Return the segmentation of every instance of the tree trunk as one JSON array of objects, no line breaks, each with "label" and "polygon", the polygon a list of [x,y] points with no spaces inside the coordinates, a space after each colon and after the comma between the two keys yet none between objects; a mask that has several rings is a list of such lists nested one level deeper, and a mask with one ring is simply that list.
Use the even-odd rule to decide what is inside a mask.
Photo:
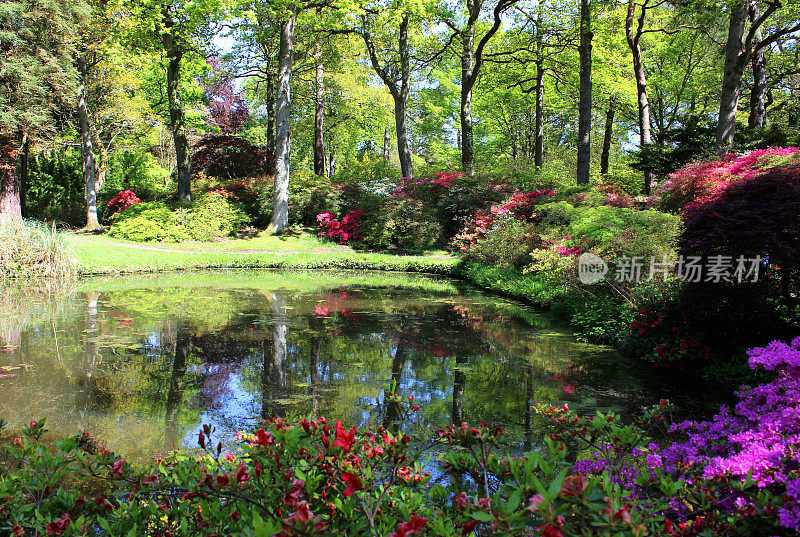
[{"label": "tree trunk", "polygon": [[744,47],[745,29],[748,17],[748,0],[742,0],[739,4],[732,7],[730,16],[728,36],[726,41],[724,69],[720,100],[718,124],[716,135],[716,149],[721,150],[731,145],[734,137],[736,116],[740,92],[741,80],[746,66],[749,60],[749,56]]},{"label": "tree trunk", "polygon": [[474,55],[474,26],[469,26],[461,33],[462,45],[461,64],[462,68],[461,85],[460,120],[462,137],[461,148],[462,171],[465,175],[474,176],[475,172],[474,138],[473,131],[472,104],[472,85],[470,81],[473,73]]},{"label": "tree trunk", "polygon": [[454,372],[454,380],[452,396],[452,406],[451,419],[453,425],[460,426],[465,420],[463,410],[465,396],[466,378],[466,374],[462,366],[466,365],[467,361],[466,357],[456,356],[456,366]]},{"label": "tree trunk", "polygon": [[613,126],[616,108],[616,96],[611,96],[608,109],[606,113],[605,127],[601,157],[601,173],[604,177],[608,175],[611,140],[613,133]]},{"label": "tree trunk", "polygon": [[325,166],[324,143],[323,133],[324,121],[323,117],[324,107],[324,93],[325,89],[324,80],[324,66],[322,62],[322,43],[318,41],[314,56],[316,63],[315,98],[315,118],[314,141],[314,173],[319,176],[325,176]]},{"label": "tree trunk", "polygon": [[170,129],[172,133],[176,157],[176,174],[177,194],[179,200],[191,200],[191,182],[189,164],[188,144],[185,129],[185,117],[180,98],[180,63],[184,53],[178,44],[172,32],[173,22],[170,10],[171,6],[167,5],[162,9],[164,26],[167,30],[162,36],[162,42],[168,60],[167,69],[167,92],[170,120]]},{"label": "tree trunk", "polygon": [[544,69],[543,60],[539,59],[536,63],[535,110],[534,157],[534,164],[537,169],[541,170],[543,166],[543,154],[544,134],[543,130],[544,86]]},{"label": "tree trunk", "polygon": [[[277,153],[276,149],[275,130],[275,97],[274,76],[270,68],[266,76],[266,104],[268,112],[267,123],[267,131],[266,135],[267,143],[267,147],[274,157]],[[274,169],[270,172],[274,174]]]},{"label": "tree trunk", "polygon": [[395,432],[399,429],[399,422],[401,417],[399,403],[391,401],[393,395],[395,395],[399,389],[402,378],[402,372],[408,358],[408,349],[401,336],[396,348],[391,364],[390,381],[388,386],[384,391],[384,402],[386,409],[382,425],[386,429]]},{"label": "tree trunk", "polygon": [[[643,64],[639,42],[642,34],[646,13],[646,7],[642,6],[636,33],[633,29],[635,10],[637,5],[633,0],[629,0],[625,27],[627,43],[632,54],[635,79],[636,79],[637,99],[640,141],[640,150],[652,144],[650,116],[650,107],[647,92],[647,83],[645,70]],[[643,180],[643,191],[645,195],[650,195],[652,176],[652,170],[645,170]]]},{"label": "tree trunk", "polygon": [[[764,128],[766,117],[766,108],[765,104],[767,89],[767,77],[766,60],[764,54],[763,49],[759,48],[754,52],[751,60],[753,77],[753,83],[750,95],[750,111],[748,121],[749,128]],[[749,18],[751,25],[758,19],[760,12],[757,3],[752,3],[749,8]],[[760,28],[756,31],[755,38],[756,43],[761,41],[762,36]]]},{"label": "tree trunk", "polygon": [[388,165],[390,158],[390,137],[388,128],[384,128],[383,151],[383,156],[384,160]]},{"label": "tree trunk", "polygon": [[401,87],[399,93],[394,97],[395,103],[395,115],[398,151],[402,176],[408,179],[413,179],[413,165],[410,150],[408,144],[406,109],[410,91],[410,56],[408,46],[408,30],[409,18],[407,14],[401,22],[399,40],[399,48],[401,75]]},{"label": "tree trunk", "polygon": [[591,55],[593,34],[591,30],[591,23],[590,0],[581,0],[580,25],[581,25],[579,55],[580,59],[579,88],[578,150],[577,165],[577,184],[589,184],[590,178],[591,136],[591,116],[592,94]]},{"label": "tree trunk", "polygon": [[281,31],[279,53],[278,90],[276,116],[277,127],[276,148],[276,170],[274,184],[273,214],[270,226],[272,232],[277,235],[282,235],[288,227],[288,203],[290,168],[290,128],[291,94],[290,85],[292,70],[295,24],[298,8],[293,5],[289,8],[291,13],[288,19],[281,23]]},{"label": "tree trunk", "polygon": [[78,60],[78,69],[82,79],[78,94],[77,111],[79,131],[81,142],[82,169],[84,182],[87,216],[85,230],[90,231],[101,229],[97,214],[97,179],[96,175],[97,167],[94,154],[93,143],[89,127],[89,117],[86,100],[86,62],[81,56]]},{"label": "tree trunk", "polygon": [[27,218],[26,206],[26,202],[28,183],[28,170],[30,146],[30,138],[25,135],[23,144],[22,153],[20,160],[19,192],[21,214],[22,218]]},{"label": "tree trunk", "polygon": [[22,221],[22,214],[20,196],[19,179],[16,173],[16,159],[19,151],[8,138],[0,136],[0,220],[5,219],[20,222]]}]

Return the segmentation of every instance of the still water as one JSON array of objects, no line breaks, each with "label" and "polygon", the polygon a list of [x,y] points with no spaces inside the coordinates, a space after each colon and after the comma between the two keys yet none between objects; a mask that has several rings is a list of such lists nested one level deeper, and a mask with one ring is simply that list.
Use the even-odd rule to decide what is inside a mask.
[{"label": "still water", "polygon": [[[664,390],[647,370],[604,347],[579,342],[545,317],[519,304],[482,293],[457,281],[423,275],[348,271],[262,271],[139,276],[84,280],[64,296],[47,298],[17,289],[0,289],[0,415],[14,427],[45,416],[49,430],[61,435],[87,430],[133,461],[181,446],[193,446],[201,423],[212,423],[227,435],[253,426],[266,416],[319,415],[353,424],[397,424],[411,428],[479,420],[503,422],[509,442],[522,446],[535,442],[537,422],[528,409],[533,402],[568,402],[577,409],[611,408],[627,412],[658,399]],[[404,398],[412,394],[421,411],[409,418],[387,401],[393,388]]]}]

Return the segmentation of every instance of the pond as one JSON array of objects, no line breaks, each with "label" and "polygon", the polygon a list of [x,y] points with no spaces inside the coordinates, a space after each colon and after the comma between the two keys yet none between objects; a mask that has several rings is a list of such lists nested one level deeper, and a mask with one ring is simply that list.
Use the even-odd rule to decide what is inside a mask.
[{"label": "pond", "polygon": [[[352,424],[402,425],[411,429],[464,421],[495,421],[505,425],[508,441],[520,447],[535,444],[536,418],[528,411],[533,402],[568,402],[577,409],[611,408],[626,412],[658,400],[671,388],[658,384],[652,372],[604,347],[582,343],[533,310],[450,279],[414,274],[344,271],[262,271],[157,275],[83,280],[66,296],[45,298],[13,289],[0,290],[0,414],[13,428],[45,416],[48,429],[59,435],[87,430],[131,460],[149,459],[156,453],[195,445],[199,425],[209,422],[228,435],[253,426],[264,417],[321,415]],[[404,399],[412,394],[421,411],[409,417],[388,400],[393,389]]]}]

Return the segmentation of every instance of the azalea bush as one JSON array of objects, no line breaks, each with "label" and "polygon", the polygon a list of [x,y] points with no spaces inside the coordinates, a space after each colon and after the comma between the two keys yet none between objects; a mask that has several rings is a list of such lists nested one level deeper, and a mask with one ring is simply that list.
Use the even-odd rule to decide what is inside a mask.
[{"label": "azalea bush", "polygon": [[754,177],[770,169],[800,161],[800,149],[793,147],[771,147],[773,148],[755,150],[741,155],[728,153],[710,160],[689,164],[670,174],[667,179],[657,190],[657,196],[661,198],[660,207],[668,212],[678,212],[692,205],[700,204],[721,193],[733,179]]},{"label": "azalea bush", "polygon": [[[212,426],[204,425],[197,432],[198,453],[176,452],[137,469],[84,433],[57,443],[54,451],[43,445],[44,421],[34,422],[5,446],[7,472],[0,473],[0,530],[10,535],[235,535],[462,536],[491,534],[565,536],[680,535],[788,535],[800,530],[800,471],[796,459],[800,442],[800,340],[788,344],[779,342],[749,351],[750,366],[773,372],[772,381],[739,392],[735,411],[724,409],[711,421],[671,422],[672,405],[663,400],[634,417],[599,411],[592,415],[578,415],[567,406],[536,406],[533,410],[543,435],[537,451],[506,455],[502,428],[489,424],[456,424],[433,430],[431,436],[443,449],[436,462],[426,462],[406,433],[381,427],[349,427],[340,422],[331,425],[324,419],[270,419],[253,432],[241,432],[232,442],[218,439]],[[114,494],[83,493],[64,484],[67,475],[107,482]],[[387,401],[403,417],[419,410],[412,396],[403,401],[395,393]]]},{"label": "azalea bush", "polygon": [[233,200],[219,192],[211,192],[201,196],[193,203],[168,204],[161,202],[145,202],[137,204],[125,211],[117,213],[113,219],[109,234],[113,237],[117,237],[140,242],[152,241],[171,242],[179,242],[185,240],[207,241],[220,239],[233,233],[251,222],[246,212]]}]

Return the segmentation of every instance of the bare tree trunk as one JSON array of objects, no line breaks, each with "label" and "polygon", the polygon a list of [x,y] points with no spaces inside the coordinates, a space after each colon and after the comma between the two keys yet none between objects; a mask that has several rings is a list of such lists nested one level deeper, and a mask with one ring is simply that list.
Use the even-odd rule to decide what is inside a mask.
[{"label": "bare tree trunk", "polygon": [[474,53],[474,28],[471,24],[462,33],[462,50],[461,59],[462,73],[460,119],[462,137],[461,148],[462,170],[465,175],[474,176],[475,170],[474,140],[472,110],[472,86],[469,82],[473,75]]},{"label": "bare tree trunk", "polygon": [[745,49],[745,29],[748,17],[749,0],[742,0],[738,5],[732,6],[730,15],[728,35],[725,50],[725,57],[716,140],[717,149],[720,150],[732,144],[734,138],[736,115],[739,101],[741,81],[744,70],[749,60],[749,56]]},{"label": "bare tree trunk", "polygon": [[20,222],[22,221],[22,214],[20,196],[19,179],[16,173],[16,160],[19,149],[13,145],[12,141],[0,135],[0,220],[5,219]]},{"label": "bare tree trunk", "polygon": [[535,118],[534,151],[534,164],[537,169],[541,170],[543,166],[543,155],[544,133],[543,123],[544,105],[544,69],[543,60],[539,59],[536,63],[536,67],[535,106]]},{"label": "bare tree trunk", "polygon": [[270,226],[272,232],[277,235],[283,234],[288,226],[288,203],[290,168],[290,127],[291,95],[290,84],[292,72],[295,23],[298,10],[296,6],[292,4],[290,17],[281,23],[281,30],[279,54],[278,90],[276,115],[277,127],[276,152],[276,169],[274,187],[273,214]]},{"label": "bare tree trunk", "polygon": [[318,41],[314,56],[316,63],[315,96],[315,118],[314,141],[314,173],[319,176],[325,176],[325,170],[324,140],[323,135],[324,120],[323,116],[324,108],[324,93],[325,89],[324,80],[324,66],[322,62],[322,43]]},{"label": "bare tree trunk", "polygon": [[267,92],[266,104],[268,112],[267,123],[267,131],[266,135],[268,148],[273,155],[277,154],[276,150],[275,129],[275,98],[274,75],[270,69],[266,76],[266,94]]},{"label": "bare tree trunk", "polygon": [[391,401],[392,396],[396,394],[402,379],[402,371],[408,358],[408,349],[402,337],[398,342],[391,364],[390,385],[384,391],[384,402],[386,409],[382,425],[389,430],[395,432],[399,429],[400,412],[399,403]]},{"label": "bare tree trunk", "polygon": [[465,396],[466,378],[466,374],[461,366],[466,365],[467,362],[466,357],[456,356],[456,366],[454,372],[454,380],[452,396],[452,405],[451,420],[454,425],[459,426],[465,421],[463,410]]},{"label": "bare tree trunk", "polygon": [[384,128],[383,151],[383,156],[384,160],[388,165],[390,158],[390,137],[388,128]]},{"label": "bare tree trunk", "polygon": [[606,113],[605,127],[601,157],[601,173],[604,177],[608,175],[611,140],[613,133],[613,126],[616,108],[616,96],[611,96],[608,109]]},{"label": "bare tree trunk", "polygon": [[[643,34],[646,11],[646,2],[642,7],[636,31],[633,30],[635,11],[637,4],[633,0],[629,0],[625,27],[627,41],[632,54],[634,71],[636,81],[640,144],[640,149],[647,147],[652,143],[650,116],[650,107],[647,92],[647,82],[641,54],[640,39]],[[644,170],[643,193],[649,196],[652,182],[652,170]]]},{"label": "bare tree trunk", "polygon": [[78,57],[78,67],[82,80],[78,93],[77,112],[81,146],[82,165],[87,211],[87,218],[84,230],[91,231],[101,229],[97,214],[97,179],[96,174],[97,168],[93,148],[93,142],[89,127],[89,117],[86,100],[86,89],[85,85],[87,65],[84,57]]},{"label": "bare tree trunk", "polygon": [[170,11],[171,5],[166,5],[162,11],[165,28],[168,30],[162,36],[162,43],[168,59],[167,70],[167,92],[170,120],[170,127],[174,143],[176,159],[176,174],[177,194],[179,200],[191,200],[191,181],[189,165],[188,143],[185,131],[185,116],[180,100],[180,63],[184,53],[176,41],[172,32],[173,20]]},{"label": "bare tree trunk", "polygon": [[593,34],[591,30],[591,23],[590,0],[581,0],[580,24],[581,28],[579,54],[580,60],[579,85],[578,153],[577,164],[577,184],[589,184],[590,178],[591,138],[591,116],[592,94],[591,55]]},{"label": "bare tree trunk", "polygon": [[[760,48],[754,52],[751,60],[753,77],[753,83],[750,96],[750,112],[748,120],[749,127],[754,128],[761,128],[765,127],[766,113],[767,74],[766,61],[763,50]],[[751,25],[758,19],[760,12],[758,5],[754,2],[749,7],[749,18]],[[755,39],[756,43],[761,42],[762,34],[760,28],[756,30]]]},{"label": "bare tree trunk", "polygon": [[24,138],[22,153],[20,160],[19,189],[20,206],[22,218],[26,218],[26,197],[28,185],[28,170],[30,146],[30,140],[27,134]]}]

